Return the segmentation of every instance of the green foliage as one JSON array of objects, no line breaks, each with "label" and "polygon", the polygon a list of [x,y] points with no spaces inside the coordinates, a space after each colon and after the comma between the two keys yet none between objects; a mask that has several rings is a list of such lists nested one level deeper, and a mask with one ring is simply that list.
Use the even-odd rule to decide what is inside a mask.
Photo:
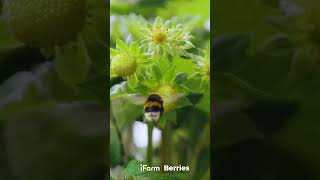
[{"label": "green foliage", "polygon": [[[319,5],[318,1],[300,1],[290,0],[285,2],[272,0],[248,1],[244,4],[235,0],[214,1],[214,12],[220,16],[214,16],[215,28],[215,37],[213,43],[214,54],[213,54],[215,70],[213,76],[214,89],[213,93],[214,101],[214,130],[215,134],[213,142],[214,154],[219,160],[215,161],[217,168],[217,179],[229,178],[228,174],[234,174],[229,168],[222,168],[223,163],[228,167],[242,155],[240,151],[247,152],[246,161],[255,153],[264,156],[269,153],[273,156],[278,155],[284,152],[290,154],[290,160],[277,161],[287,167],[291,164],[297,166],[300,161],[305,163],[306,169],[299,168],[299,172],[293,172],[291,168],[273,172],[274,163],[260,160],[249,160],[251,164],[244,162],[231,167],[235,169],[248,165],[250,172],[246,174],[245,169],[239,170],[242,174],[237,174],[238,179],[259,179],[263,178],[282,179],[282,177],[297,176],[301,173],[310,174],[316,174],[315,179],[319,179],[319,145],[317,141],[319,134],[315,129],[318,124],[318,114],[315,107],[319,100],[319,24],[319,11],[314,8]],[[268,153],[262,153],[255,147],[262,143],[264,148]],[[253,174],[260,168],[264,170],[257,175]],[[278,152],[268,151],[273,148],[282,150]],[[232,163],[228,164],[226,158],[230,157]],[[234,14],[241,14],[241,16],[234,19]]]},{"label": "green foliage", "polygon": [[[40,3],[33,1],[19,1],[19,8],[23,11],[9,12],[6,8],[6,17],[1,9],[0,26],[0,115],[1,149],[0,155],[1,159],[0,167],[8,172],[4,174],[1,172],[0,178],[9,180],[16,179],[49,179],[98,179],[105,174],[107,159],[104,159],[106,152],[105,141],[106,130],[105,125],[107,102],[107,74],[109,74],[106,58],[108,54],[107,41],[109,35],[106,31],[107,23],[106,13],[107,5],[105,1],[96,0],[84,1],[86,10],[85,14],[71,13],[70,6],[62,12],[54,8],[66,2],[51,0],[50,9],[47,5],[47,0]],[[16,13],[20,22],[8,22],[8,13]],[[17,35],[15,31],[24,31],[30,35],[27,41]],[[56,15],[61,13],[77,15],[73,18],[69,16],[59,20],[55,19]],[[46,18],[50,14],[51,19],[42,21],[41,25],[35,25],[37,18]],[[81,19],[81,29],[77,23],[77,17]],[[32,43],[41,41],[41,45]],[[65,22],[69,25],[60,25]],[[48,12],[44,8],[49,8]],[[53,42],[59,40],[59,43]],[[2,157],[6,157],[5,161]]]},{"label": "green foliage", "polygon": [[[84,81],[87,77],[88,72],[89,70],[89,66],[91,61],[87,53],[83,40],[80,39],[74,46],[70,45],[66,47],[62,48],[57,47],[57,50],[55,58],[55,63],[58,75],[59,74],[61,78],[61,79],[65,81],[67,85],[73,86]],[[70,71],[71,68],[74,71]]]}]

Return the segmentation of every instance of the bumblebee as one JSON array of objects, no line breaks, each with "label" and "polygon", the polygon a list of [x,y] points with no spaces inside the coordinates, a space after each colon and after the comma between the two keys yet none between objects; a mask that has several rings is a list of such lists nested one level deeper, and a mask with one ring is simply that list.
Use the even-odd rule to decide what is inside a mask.
[{"label": "bumblebee", "polygon": [[144,111],[145,119],[146,121],[157,122],[161,116],[164,110],[163,104],[163,100],[162,97],[157,94],[151,94],[147,99],[144,104]]}]

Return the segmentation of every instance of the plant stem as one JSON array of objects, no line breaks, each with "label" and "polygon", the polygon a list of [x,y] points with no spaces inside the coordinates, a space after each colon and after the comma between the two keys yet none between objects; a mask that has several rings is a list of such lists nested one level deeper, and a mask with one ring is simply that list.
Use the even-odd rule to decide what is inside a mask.
[{"label": "plant stem", "polygon": [[147,161],[148,165],[152,166],[150,165],[152,165],[153,149],[152,138],[153,126],[155,126],[151,123],[147,123],[148,129],[148,138],[147,153]]},{"label": "plant stem", "polygon": [[170,126],[168,126],[162,131],[161,144],[161,165],[163,168],[163,165],[167,164],[171,164],[171,163],[172,157],[171,159],[172,154],[171,147],[172,149],[171,138],[172,130]]},{"label": "plant stem", "polygon": [[127,155],[126,155],[124,146],[123,141],[122,135],[119,127],[118,126],[118,125],[115,119],[113,118],[111,118],[111,120],[113,124],[113,126],[114,126],[117,133],[118,138],[120,142],[120,151],[122,159],[122,163],[125,164],[127,163],[128,159]]}]

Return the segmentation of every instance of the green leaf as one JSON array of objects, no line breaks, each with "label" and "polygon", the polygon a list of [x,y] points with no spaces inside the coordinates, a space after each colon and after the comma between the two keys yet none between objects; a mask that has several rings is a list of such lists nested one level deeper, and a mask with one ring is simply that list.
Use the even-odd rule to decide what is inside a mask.
[{"label": "green leaf", "polygon": [[127,83],[130,88],[135,89],[138,84],[138,78],[136,74],[135,74],[127,80]]},{"label": "green leaf", "polygon": [[71,87],[84,81],[86,78],[89,71],[90,66],[91,62],[89,56],[88,56],[86,48],[82,39],[79,39],[76,44],[69,44],[63,47],[56,47],[55,65],[58,74],[63,81]]},{"label": "green leaf", "polygon": [[128,49],[127,45],[121,40],[119,39],[116,40],[116,45],[117,49],[124,51],[127,51]]},{"label": "green leaf", "polygon": [[174,80],[175,76],[175,70],[176,66],[174,64],[170,67],[171,68],[167,70],[169,71],[166,71],[165,75],[164,73],[163,81],[167,83],[169,82],[170,83]]},{"label": "green leaf", "polygon": [[153,29],[153,25],[149,23],[147,23],[147,27],[150,31],[151,30]]},{"label": "green leaf", "polygon": [[158,81],[160,81],[162,78],[162,73],[158,65],[157,64],[153,64],[151,67],[151,72],[152,78],[154,78]]},{"label": "green leaf", "polygon": [[184,49],[188,49],[196,47],[189,41],[186,41],[184,47],[183,45]]},{"label": "green leaf", "polygon": [[150,91],[150,88],[144,85],[140,85],[142,84],[138,85],[135,89],[137,93],[144,95],[147,95],[145,96],[149,95]]},{"label": "green leaf", "polygon": [[140,48],[138,43],[136,42],[135,42],[131,44],[130,47],[130,52],[131,50],[134,55],[138,55],[140,51]]},{"label": "green leaf", "polygon": [[175,110],[171,110],[173,111],[165,112],[163,115],[160,119],[158,125],[161,129],[165,129],[165,128],[169,122],[170,123],[177,124],[177,114]]},{"label": "green leaf", "polygon": [[177,105],[176,103],[176,108],[182,108],[183,107],[192,105],[192,104],[186,96],[182,96],[184,97],[180,97],[178,100]]},{"label": "green leaf", "polygon": [[119,51],[115,49],[111,48],[110,49],[110,56],[111,58],[115,56],[115,55],[119,53]]},{"label": "green leaf", "polygon": [[174,55],[174,52],[172,48],[171,49],[171,45],[170,47],[166,42],[162,47],[163,47],[164,51],[172,56]]},{"label": "green leaf", "polygon": [[121,152],[120,145],[121,143],[117,135],[116,129],[112,126],[110,128],[110,160],[110,164],[112,167],[117,165],[121,163]]},{"label": "green leaf", "polygon": [[119,128],[120,129],[122,130],[123,128],[127,127],[138,118],[143,115],[143,106],[139,105],[134,105],[136,104],[132,103],[130,98],[126,97],[118,97],[120,98],[116,98],[112,99],[111,104],[111,110],[112,114],[116,120]]},{"label": "green leaf", "polygon": [[175,78],[176,85],[177,84],[179,85],[187,81],[188,77],[188,74],[184,73],[178,73]]},{"label": "green leaf", "polygon": [[203,86],[201,85],[202,80],[202,76],[199,72],[195,72],[197,73],[192,74],[189,78],[184,85],[193,92],[201,92],[203,90]]},{"label": "green leaf", "polygon": [[156,17],[155,21],[155,25],[158,27],[162,26],[163,22],[162,24],[162,20],[159,16],[157,17]]}]

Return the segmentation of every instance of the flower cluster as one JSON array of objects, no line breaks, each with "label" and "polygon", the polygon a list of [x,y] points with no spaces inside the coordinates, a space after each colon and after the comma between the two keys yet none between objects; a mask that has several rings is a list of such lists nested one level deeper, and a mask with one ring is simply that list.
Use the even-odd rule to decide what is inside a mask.
[{"label": "flower cluster", "polygon": [[[145,24],[139,36],[132,37],[128,35],[127,44],[117,38],[115,49],[110,49],[111,58],[110,67],[110,77],[113,78],[116,76],[124,77],[125,81],[114,86],[111,91],[111,98],[127,98],[137,105],[142,105],[146,98],[151,94],[157,94],[163,98],[164,115],[160,118],[158,126],[163,129],[169,121],[175,121],[173,117],[176,113],[176,110],[183,107],[193,105],[186,96],[191,93],[203,93],[203,82],[208,82],[210,75],[210,48],[206,51],[200,50],[198,55],[187,51],[195,47],[191,41],[193,37],[182,24],[175,24],[172,20],[164,21],[158,16],[152,25],[146,21],[143,24],[139,16],[139,25]],[[131,27],[137,35],[136,28],[131,23]],[[140,100],[137,99],[137,96],[142,96]],[[130,16],[131,18],[136,16]]]},{"label": "flower cluster", "polygon": [[151,55],[153,59],[158,59],[167,54],[173,56],[177,54],[184,56],[188,56],[186,50],[194,47],[190,40],[194,37],[190,33],[185,31],[185,30],[181,24],[174,25],[171,21],[165,21],[163,24],[163,20],[159,17],[157,17],[153,25],[148,23],[146,28],[144,30],[145,34],[146,34],[144,38],[141,43],[147,50],[147,54]]},{"label": "flower cluster", "polygon": [[142,31],[145,35],[141,41],[141,46],[136,42],[135,42],[128,46],[122,41],[118,39],[116,42],[116,49],[111,48],[110,52],[111,56],[111,78],[115,75],[126,77],[130,77],[140,68],[142,64],[147,64],[148,60],[150,61],[158,60],[167,55],[173,56],[178,55],[188,57],[189,53],[185,50],[187,50],[195,47],[190,40],[194,37],[190,33],[185,30],[181,24],[174,25],[171,21],[165,21],[163,24],[163,20],[159,17],[157,17],[153,25],[146,23],[145,28],[142,28]]}]

